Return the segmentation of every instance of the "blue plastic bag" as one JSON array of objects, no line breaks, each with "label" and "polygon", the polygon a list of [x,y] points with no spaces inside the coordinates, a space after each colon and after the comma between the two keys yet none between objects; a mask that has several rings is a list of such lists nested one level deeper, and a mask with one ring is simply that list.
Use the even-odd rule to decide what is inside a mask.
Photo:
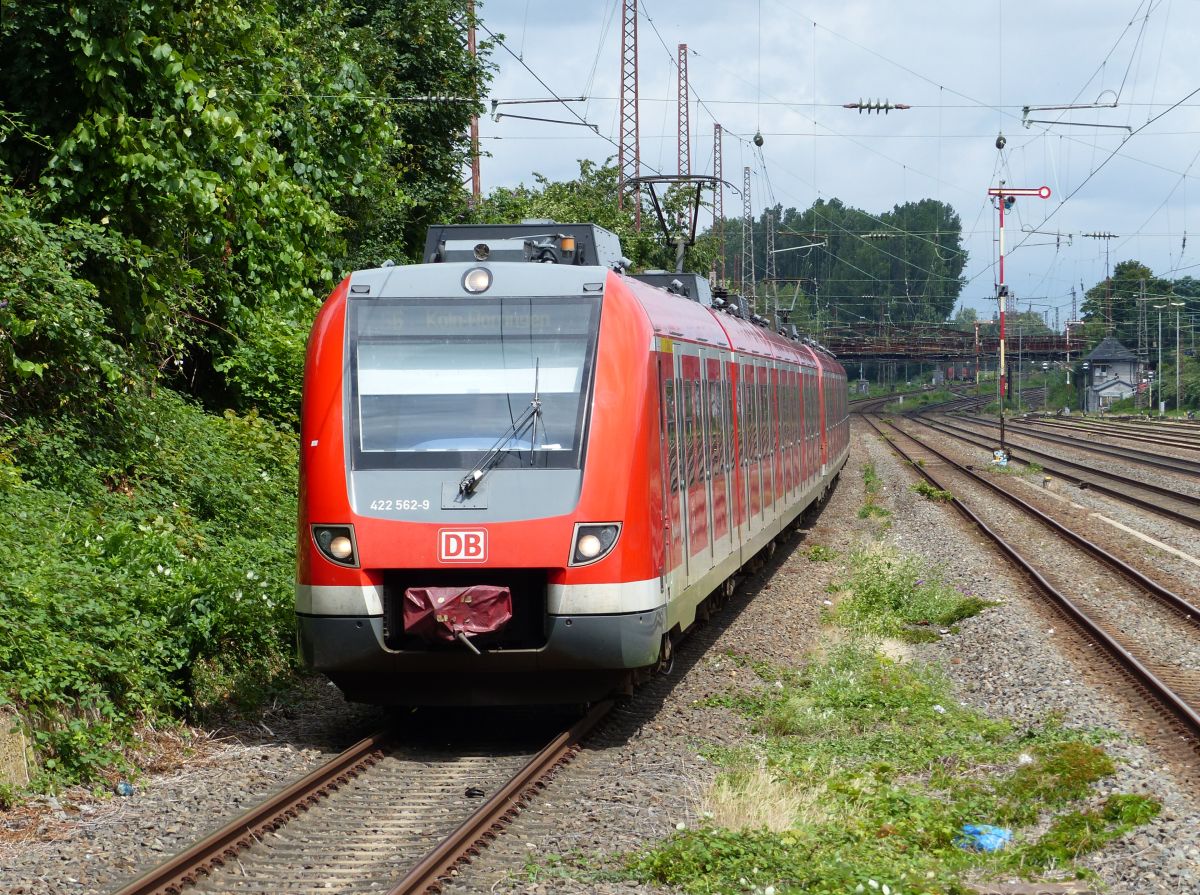
[{"label": "blue plastic bag", "polygon": [[975,851],[990,852],[1000,851],[1012,841],[1012,832],[1008,829],[985,824],[968,824],[961,828],[962,836],[955,840],[955,844],[962,849]]}]

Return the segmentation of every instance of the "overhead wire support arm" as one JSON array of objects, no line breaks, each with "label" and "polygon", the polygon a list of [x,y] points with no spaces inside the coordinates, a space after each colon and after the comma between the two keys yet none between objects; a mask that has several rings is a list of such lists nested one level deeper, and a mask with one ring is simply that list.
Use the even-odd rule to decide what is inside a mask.
[{"label": "overhead wire support arm", "polygon": [[[652,175],[631,178],[629,182],[637,191],[644,184],[648,189],[654,210],[665,238],[676,245],[676,272],[682,272],[685,249],[695,243],[702,192],[704,188],[715,188],[721,185],[732,186],[711,176],[703,175]],[[667,188],[674,186],[695,187],[694,194],[689,197],[689,207],[686,218],[682,218],[683,228],[682,232],[677,232],[669,224],[656,189],[657,184]]]},{"label": "overhead wire support arm", "polygon": [[1049,120],[1024,118],[1022,122],[1027,129],[1033,123],[1052,125],[1071,126],[1112,129],[1120,129],[1132,134],[1132,127],[1127,125],[1080,122],[1057,120]]},{"label": "overhead wire support arm", "polygon": [[492,118],[497,122],[501,119],[506,118],[567,125],[572,126],[584,126],[592,129],[595,133],[599,134],[599,125],[585,121],[573,121],[569,120],[545,118],[508,113],[493,113]]}]

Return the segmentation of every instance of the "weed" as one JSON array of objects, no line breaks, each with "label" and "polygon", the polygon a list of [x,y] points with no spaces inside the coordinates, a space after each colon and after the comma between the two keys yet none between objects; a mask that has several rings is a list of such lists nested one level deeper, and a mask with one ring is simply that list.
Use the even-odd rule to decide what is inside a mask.
[{"label": "weed", "polygon": [[763,700],[746,712],[764,738],[752,751],[708,748],[706,757],[725,766],[703,800],[710,816],[697,828],[683,828],[660,844],[626,857],[626,873],[637,880],[673,886],[690,893],[765,891],[824,893],[903,891],[955,895],[968,891],[966,880],[976,874],[1070,869],[1071,859],[1154,817],[1159,805],[1141,796],[1112,795],[1098,811],[1065,811],[1036,842],[1018,835],[1008,850],[992,854],[966,851],[954,844],[963,823],[1008,822],[1015,812],[1022,824],[1088,796],[1092,782],[1112,772],[1112,761],[1084,736],[1065,730],[1052,717],[1035,729],[1018,728],[956,704],[948,681],[938,669],[918,663],[897,664],[855,643],[838,646],[800,672],[765,668],[759,674],[783,684],[764,688]]},{"label": "weed", "polygon": [[862,466],[862,473],[866,492],[871,495],[876,494],[882,489],[882,481],[878,475],[873,463],[867,463]]},{"label": "weed", "polygon": [[987,469],[990,473],[1000,475],[1013,475],[1017,476],[1036,475],[1043,473],[1044,469],[1041,465],[1035,462],[1018,464],[1011,461],[1005,466],[1001,466],[993,464],[988,464]]},{"label": "weed", "polygon": [[1088,852],[1096,850],[1134,828],[1149,822],[1161,812],[1161,804],[1145,796],[1129,794],[1117,794],[1108,797],[1100,810],[1076,811],[1057,817],[1046,832],[1020,856],[1023,867],[1054,868],[1066,865]]},{"label": "weed", "polygon": [[878,494],[882,491],[883,482],[872,463],[867,463],[862,466],[862,471],[866,495],[866,501],[857,514],[859,518],[867,519],[875,517],[887,517],[891,515],[891,511],[877,504]]},{"label": "weed", "polygon": [[832,548],[817,544],[813,544],[806,553],[808,559],[813,562],[827,562],[836,559],[839,555],[837,551]]},{"label": "weed", "polygon": [[887,517],[891,515],[891,510],[873,503],[867,503],[858,510],[858,518]]},{"label": "weed", "polygon": [[954,498],[951,492],[937,488],[924,479],[910,486],[910,490],[924,497],[928,500],[935,502],[945,502],[952,501]]},{"label": "weed", "polygon": [[832,613],[833,618],[844,625],[867,634],[923,639],[922,632],[913,630],[913,626],[935,625],[944,627],[976,614],[990,604],[973,593],[965,593],[944,582],[938,574],[928,571],[914,557],[903,557],[889,549],[876,548],[857,552],[851,558],[850,596],[839,603]]}]

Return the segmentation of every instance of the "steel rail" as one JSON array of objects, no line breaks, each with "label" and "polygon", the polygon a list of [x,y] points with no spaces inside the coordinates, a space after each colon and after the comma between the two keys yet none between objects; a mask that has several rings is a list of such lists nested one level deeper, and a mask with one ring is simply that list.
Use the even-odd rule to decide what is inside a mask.
[{"label": "steel rail", "polygon": [[277,829],[319,800],[377,762],[382,756],[382,747],[392,736],[391,731],[381,731],[360,741],[301,779],[207,836],[202,840],[115,891],[112,895],[176,895],[203,875],[218,867],[267,833]]},{"label": "steel rail", "polygon": [[[1107,478],[1131,488],[1139,488],[1164,497],[1194,506],[1200,505],[1200,499],[1163,487],[1085,465],[1023,446],[1018,446],[1021,454],[1016,453],[1010,444],[1009,458],[1021,462],[1031,462],[1029,458],[1036,457],[1045,470],[1053,473],[1059,477],[1195,528],[1200,528],[1200,520],[1196,517],[1124,491],[1100,483],[1091,478],[1078,476],[1064,470],[1063,466],[1085,471],[1093,476]],[[984,440],[983,434],[922,416],[922,423],[937,431],[966,442],[990,449],[994,443]]]},{"label": "steel rail", "polygon": [[560,734],[527,762],[507,784],[496,792],[465,821],[423,858],[389,891],[387,895],[411,895],[440,890],[455,868],[478,854],[478,847],[496,836],[545,783],[546,779],[561,765],[570,760],[578,750],[580,742],[607,714],[613,706],[610,700],[598,704],[570,729]]},{"label": "steel rail", "polygon": [[[1070,600],[1041,575],[1017,550],[994,531],[959,499],[951,502],[955,509],[989,538],[1016,565],[1028,575],[1043,592],[1053,600],[1070,620],[1105,649],[1116,662],[1164,708],[1172,714],[1194,739],[1200,739],[1200,714]],[[891,439],[867,416],[861,415],[865,422],[881,436],[918,474],[935,487],[946,490],[941,482],[913,461],[912,457]]]},{"label": "steel rail", "polygon": [[[1197,462],[1183,459],[1168,459],[1130,448],[1103,446],[1082,439],[1065,437],[1038,431],[1017,420],[1010,420],[1008,426],[1009,430],[1033,435],[1042,440],[1066,445],[1079,450],[1115,457],[1123,460],[1167,470],[1189,476],[1200,476],[1200,466]],[[979,424],[994,428],[999,424],[980,419]]]},{"label": "steel rail", "polygon": [[1133,428],[1125,428],[1119,429],[1109,426],[1083,421],[1072,422],[1061,418],[1041,417],[1023,421],[1036,427],[1043,426],[1086,434],[1100,435],[1112,438],[1176,447],[1187,450],[1200,451],[1200,437],[1194,436],[1186,440],[1165,437],[1166,433],[1156,434],[1144,430],[1140,432]]},{"label": "steel rail", "polygon": [[953,468],[996,493],[1025,512],[1033,516],[1061,536],[1071,541],[1088,553],[1097,558],[1128,579],[1152,593],[1161,601],[1184,616],[1192,626],[1200,627],[1200,609],[1104,549],[999,485],[952,459],[942,452],[888,420],[889,425]]}]

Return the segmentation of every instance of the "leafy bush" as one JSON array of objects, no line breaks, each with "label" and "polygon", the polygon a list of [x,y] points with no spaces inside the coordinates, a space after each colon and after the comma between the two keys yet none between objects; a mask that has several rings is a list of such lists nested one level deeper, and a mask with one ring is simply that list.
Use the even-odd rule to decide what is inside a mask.
[{"label": "leafy bush", "polygon": [[126,381],[122,371],[124,353],[115,343],[95,286],[79,275],[80,268],[95,257],[125,258],[126,245],[102,226],[70,220],[59,225],[42,224],[31,218],[28,203],[12,191],[6,179],[0,174],[0,392],[9,413],[50,405],[62,412],[85,406],[106,388]]},{"label": "leafy bush", "polygon": [[210,416],[166,389],[154,395],[130,393],[98,413],[92,423],[26,420],[0,448],[9,469],[0,481],[0,569],[0,698],[15,705],[28,721],[50,782],[89,780],[120,759],[120,749],[140,721],[162,722],[184,711],[204,711],[230,696],[252,695],[290,667],[297,451],[295,441],[255,415]]}]

